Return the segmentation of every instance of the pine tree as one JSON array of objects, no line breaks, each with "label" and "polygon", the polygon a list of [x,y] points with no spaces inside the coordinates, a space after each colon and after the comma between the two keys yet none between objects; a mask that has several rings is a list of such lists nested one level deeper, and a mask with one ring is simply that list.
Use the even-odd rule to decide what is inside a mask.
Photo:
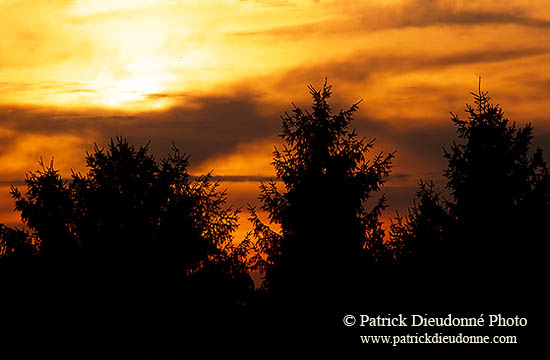
[{"label": "pine tree", "polygon": [[283,130],[281,136],[284,143],[281,148],[274,148],[273,163],[278,179],[284,189],[280,191],[278,182],[261,183],[260,191],[261,209],[268,212],[270,222],[281,226],[281,233],[276,233],[260,221],[255,210],[251,208],[251,219],[254,229],[251,235],[257,239],[260,252],[256,259],[259,267],[265,270],[266,287],[275,292],[302,286],[325,286],[330,281],[340,281],[345,277],[355,276],[366,265],[391,261],[391,255],[384,242],[384,232],[380,218],[381,213],[386,206],[385,196],[374,197],[380,192],[392,165],[393,153],[385,155],[380,153],[368,159],[367,154],[373,149],[374,141],[367,141],[349,128],[359,104],[355,103],[348,109],[334,113],[328,102],[332,88],[325,83],[321,90],[308,86],[314,102],[311,111],[299,109],[295,104],[291,114],[286,113],[281,117]]},{"label": "pine tree", "polygon": [[463,257],[468,258],[479,266],[488,267],[492,264],[499,268],[510,267],[514,268],[525,261],[530,247],[532,233],[540,225],[532,222],[533,217],[541,216],[550,219],[548,210],[550,205],[548,183],[550,174],[540,148],[531,153],[530,147],[534,129],[530,123],[520,128],[506,118],[501,107],[497,104],[491,103],[488,93],[480,88],[477,93],[471,93],[474,97],[474,105],[466,105],[467,120],[463,120],[453,113],[451,118],[457,129],[458,138],[463,142],[453,144],[449,151],[445,150],[448,166],[444,174],[448,181],[447,186],[451,193],[450,213],[456,222],[456,241]]},{"label": "pine tree", "polygon": [[450,258],[448,238],[452,223],[446,204],[441,198],[441,194],[436,192],[434,183],[419,181],[419,189],[416,193],[412,208],[409,208],[407,216],[400,216],[398,212],[395,218],[391,219],[390,232],[390,242],[393,246],[397,263],[409,267],[407,269],[432,267],[437,264],[441,265]]},{"label": "pine tree", "polygon": [[440,201],[440,195],[435,193],[432,186],[421,182],[421,187],[417,195],[418,200],[406,218],[397,218],[392,228],[391,236],[401,253],[402,263],[417,258],[416,266],[433,265],[438,261],[446,264],[445,268],[450,271],[477,274],[482,276],[502,272],[515,275],[526,273],[531,265],[539,263],[533,244],[545,236],[545,224],[550,218],[550,172],[540,149],[530,150],[533,131],[531,123],[519,128],[509,121],[498,104],[493,104],[487,92],[480,89],[476,93],[472,92],[475,105],[466,105],[467,118],[463,120],[458,115],[451,113],[451,119],[456,128],[458,137],[449,150],[444,149],[444,155],[449,163],[443,174],[447,179],[446,187],[450,192],[450,199]]},{"label": "pine tree", "polygon": [[237,226],[239,210],[225,205],[227,192],[219,190],[219,183],[211,181],[210,174],[192,179],[187,170],[190,158],[174,147],[171,156],[158,162],[148,152],[148,145],[136,148],[121,137],[111,141],[107,150],[96,146],[86,157],[88,173],[73,173],[71,181],[62,180],[59,170],[51,164],[36,172],[31,172],[26,181],[26,190],[24,194],[16,188],[11,189],[16,206],[37,244],[37,255],[43,265],[63,268],[66,274],[78,268],[87,272],[105,273],[106,278],[118,273],[125,273],[126,280],[135,279],[140,282],[148,278],[155,282],[181,281],[203,270],[213,274],[222,268],[232,270],[225,275],[228,279],[237,278],[249,288],[253,286],[246,270],[245,256],[240,255],[244,247],[232,244],[234,232]]}]

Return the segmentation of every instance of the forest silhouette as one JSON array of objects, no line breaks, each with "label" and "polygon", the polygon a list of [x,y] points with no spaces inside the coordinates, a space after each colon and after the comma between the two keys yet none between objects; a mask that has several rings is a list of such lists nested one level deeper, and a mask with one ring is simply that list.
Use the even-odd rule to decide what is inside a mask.
[{"label": "forest silhouette", "polygon": [[[268,213],[269,224],[261,221],[255,207],[247,208],[252,230],[244,239],[234,239],[241,210],[226,204],[226,194],[208,174],[194,178],[188,172],[189,158],[174,146],[169,157],[157,160],[149,152],[148,145],[136,148],[121,137],[113,138],[105,149],[96,145],[86,156],[87,173],[73,173],[70,180],[63,179],[52,162],[28,173],[23,190],[12,186],[11,194],[26,230],[0,225],[0,274],[5,322],[0,335],[6,345],[20,351],[65,351],[88,356],[112,348],[123,353],[210,354],[302,345],[328,339],[333,342],[353,343],[349,332],[342,334],[342,315],[363,312],[365,307],[376,308],[379,313],[415,311],[471,312],[524,310],[540,297],[541,287],[529,285],[545,271],[543,246],[547,237],[546,223],[550,218],[550,172],[540,149],[531,150],[532,125],[519,126],[505,118],[503,111],[481,88],[473,94],[474,104],[466,106],[467,119],[450,114],[458,139],[442,152],[448,164],[443,174],[450,197],[445,199],[430,179],[420,179],[418,191],[407,214],[395,216],[386,228],[380,219],[387,205],[382,186],[390,176],[395,152],[375,151],[375,142],[359,135],[351,125],[359,103],[336,113],[328,103],[333,88],[325,82],[321,89],[308,86],[314,103],[308,111],[295,106],[282,116],[282,145],[275,149],[272,162],[278,180],[259,184],[260,208]],[[261,286],[256,289],[250,273],[256,270],[264,276]],[[294,326],[297,320],[318,331],[309,338],[303,328]],[[211,346],[211,334],[224,335]]]}]

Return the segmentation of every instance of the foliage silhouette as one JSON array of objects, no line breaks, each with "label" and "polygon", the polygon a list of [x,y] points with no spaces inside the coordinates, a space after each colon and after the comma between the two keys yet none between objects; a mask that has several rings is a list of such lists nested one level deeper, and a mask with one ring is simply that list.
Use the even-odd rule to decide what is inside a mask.
[{"label": "foliage silhouette", "polygon": [[395,219],[391,219],[389,238],[394,250],[397,262],[402,265],[417,267],[432,266],[437,263],[442,264],[448,260],[445,256],[448,250],[447,233],[452,221],[445,203],[440,198],[440,194],[435,192],[433,182],[426,183],[420,180],[416,198],[413,202],[413,207],[409,208],[407,217],[401,217],[398,212]]},{"label": "foliage silhouette", "polygon": [[[295,105],[291,114],[285,113],[282,117],[282,148],[275,148],[272,163],[285,191],[280,191],[275,181],[261,184],[259,200],[263,203],[261,209],[268,212],[270,222],[281,226],[281,234],[277,233],[261,222],[254,208],[250,207],[250,219],[254,227],[250,236],[256,239],[259,250],[255,265],[265,272],[265,287],[273,292],[295,291],[301,288],[330,287],[329,283],[341,281],[346,276],[350,276],[368,263],[385,262],[391,261],[391,253],[384,243],[384,232],[379,216],[386,205],[386,201],[383,195],[376,200],[372,199],[381,189],[391,169],[393,153],[385,155],[379,153],[369,160],[366,155],[374,147],[374,140],[368,142],[349,127],[359,103],[355,103],[348,109],[334,113],[327,101],[331,95],[331,87],[326,82],[319,91],[309,85],[309,91],[313,98],[312,111],[303,110]],[[368,201],[375,203],[370,210],[365,207]]]},{"label": "foliage silhouette", "polygon": [[524,300],[536,290],[529,287],[527,279],[535,280],[542,271],[544,244],[539,242],[546,237],[545,223],[550,219],[550,172],[540,149],[530,150],[533,128],[530,123],[520,128],[506,119],[500,106],[491,103],[488,93],[480,88],[477,93],[473,93],[474,105],[466,105],[467,119],[463,120],[451,112],[451,119],[456,127],[459,142],[454,142],[449,150],[444,149],[444,155],[448,162],[444,175],[447,179],[447,188],[450,192],[450,199],[442,200],[432,184],[421,182],[414,204],[407,217],[397,217],[392,223],[390,236],[398,251],[400,263],[407,264],[409,270],[438,269],[438,274],[433,275],[427,286],[439,283],[450,292],[463,287],[465,294],[476,294],[478,302],[508,304]]},{"label": "foliage silhouette", "polygon": [[[112,324],[113,329],[101,329],[113,339],[121,336],[113,331],[119,325],[125,332],[121,339],[156,346],[170,338],[183,335],[169,325],[180,321],[200,331],[203,322],[211,316],[223,321],[233,321],[253,294],[254,284],[246,269],[247,244],[233,244],[233,233],[237,226],[239,210],[225,205],[227,192],[219,190],[219,183],[210,181],[210,174],[192,179],[187,170],[190,158],[174,147],[168,158],[157,161],[148,153],[148,145],[136,148],[120,137],[111,141],[107,149],[95,146],[92,152],[86,154],[87,174],[73,173],[71,181],[65,181],[52,164],[27,175],[25,192],[11,188],[16,207],[36,243],[35,259],[37,267],[35,288],[51,295],[34,298],[43,308],[58,315],[58,321],[72,323],[73,316],[81,317],[77,328],[91,336],[88,342],[96,336],[92,329],[104,324]],[[23,254],[28,242],[22,233],[2,228],[3,252]],[[76,297],[81,299],[78,303],[66,304],[64,299]],[[52,321],[46,313],[40,313],[48,319],[44,324]],[[73,339],[77,345],[83,339]]]},{"label": "foliage silhouette", "polygon": [[12,187],[12,195],[15,200],[16,210],[21,212],[21,216],[31,230],[39,248],[39,256],[52,264],[59,264],[77,257],[77,243],[71,234],[70,221],[73,211],[72,201],[69,188],[58,171],[53,168],[53,161],[46,167],[41,159],[40,164],[42,168],[35,172],[30,172],[26,179],[27,191],[24,198],[16,187]]},{"label": "foliage silhouette", "polygon": [[53,163],[36,172],[31,172],[26,181],[27,189],[24,195],[16,188],[11,189],[16,203],[16,209],[39,242],[39,254],[42,261],[61,261],[60,257],[89,257],[101,260],[104,265],[118,266],[122,263],[152,270],[156,267],[172,266],[182,276],[196,272],[213,258],[228,255],[222,251],[232,240],[232,234],[237,225],[239,211],[231,206],[224,208],[227,193],[218,191],[219,183],[211,183],[209,175],[192,180],[187,171],[188,157],[179,153],[178,149],[174,148],[172,154],[158,164],[147,152],[147,146],[136,149],[121,137],[111,141],[107,152],[96,145],[92,153],[87,153],[86,162],[89,170],[87,174],[74,173],[71,183],[62,180],[59,171],[54,169]]},{"label": "foliage silhouette", "polygon": [[[464,256],[475,248],[475,252],[467,256],[479,266],[483,266],[488,262],[500,268],[514,268],[524,260],[530,247],[529,232],[536,229],[541,225],[533,222],[536,217],[550,218],[550,190],[549,186],[550,174],[541,149],[536,149],[534,153],[530,154],[533,127],[529,123],[521,129],[505,118],[501,108],[491,103],[488,93],[479,89],[478,93],[473,93],[475,106],[467,105],[468,120],[462,120],[456,115],[452,113],[452,120],[456,127],[459,139],[466,140],[463,144],[454,143],[449,151],[445,150],[445,157],[449,162],[444,174],[448,180],[447,187],[451,191],[452,200],[448,203],[450,215],[456,220],[456,234],[461,237],[461,252]],[[511,263],[510,259],[521,260]]]}]

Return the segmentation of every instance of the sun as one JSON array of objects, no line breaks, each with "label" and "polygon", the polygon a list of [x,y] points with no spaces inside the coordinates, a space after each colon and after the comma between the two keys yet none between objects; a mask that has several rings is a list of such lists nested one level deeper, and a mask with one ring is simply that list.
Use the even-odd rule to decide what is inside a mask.
[{"label": "sun", "polygon": [[140,12],[130,12],[122,16],[101,16],[99,21],[101,25],[96,28],[97,46],[96,51],[105,55],[94,64],[89,81],[96,97],[93,102],[102,106],[122,108],[155,108],[162,107],[168,101],[165,96],[153,97],[149,95],[169,92],[171,83],[176,75],[173,70],[176,59],[175,53],[170,52],[169,29],[160,16],[150,16],[146,13]]},{"label": "sun", "polygon": [[161,92],[162,88],[161,84],[158,78],[151,76],[137,74],[126,78],[114,80],[102,81],[97,85],[102,88],[99,102],[107,106],[117,107],[136,102],[146,102],[149,95]]},{"label": "sun", "polygon": [[110,107],[142,106],[157,108],[163,106],[167,100],[165,97],[153,97],[149,95],[163,93],[167,91],[167,85],[171,79],[170,73],[163,71],[163,65],[165,62],[161,56],[152,54],[147,57],[142,55],[138,60],[132,61],[125,64],[121,64],[118,71],[111,71],[111,69],[101,72],[97,78],[93,80],[93,87],[95,91],[99,96],[98,102],[102,105]]}]

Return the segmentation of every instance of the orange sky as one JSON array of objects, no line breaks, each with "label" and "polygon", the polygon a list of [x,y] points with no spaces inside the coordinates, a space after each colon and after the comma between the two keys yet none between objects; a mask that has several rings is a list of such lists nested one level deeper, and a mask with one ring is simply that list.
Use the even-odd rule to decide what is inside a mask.
[{"label": "orange sky", "polygon": [[308,105],[307,83],[320,86],[326,76],[334,87],[334,104],[337,109],[364,98],[354,124],[366,138],[377,138],[376,150],[397,150],[394,173],[387,185],[391,209],[405,209],[411,200],[419,176],[440,182],[444,161],[440,146],[449,145],[454,135],[448,112],[462,113],[469,92],[476,89],[478,76],[483,76],[483,86],[502,107],[509,118],[520,123],[532,122],[535,127],[535,144],[550,149],[550,4],[547,0],[515,1],[445,1],[428,0],[348,1],[223,0],[203,1],[165,0],[62,0],[34,1],[0,0],[0,221],[14,226],[18,221],[8,194],[9,184],[19,184],[29,170],[36,169],[39,158],[55,158],[55,163],[67,177],[71,168],[83,170],[83,154],[95,141],[104,145],[109,137],[122,134],[138,145],[152,140],[151,150],[160,157],[168,153],[172,140],[184,152],[191,153],[192,173],[197,174],[211,170],[224,179],[223,185],[228,187],[231,201],[240,206],[256,201],[258,180],[274,175],[269,163],[273,145],[279,142],[280,115],[293,101],[302,106]]}]

